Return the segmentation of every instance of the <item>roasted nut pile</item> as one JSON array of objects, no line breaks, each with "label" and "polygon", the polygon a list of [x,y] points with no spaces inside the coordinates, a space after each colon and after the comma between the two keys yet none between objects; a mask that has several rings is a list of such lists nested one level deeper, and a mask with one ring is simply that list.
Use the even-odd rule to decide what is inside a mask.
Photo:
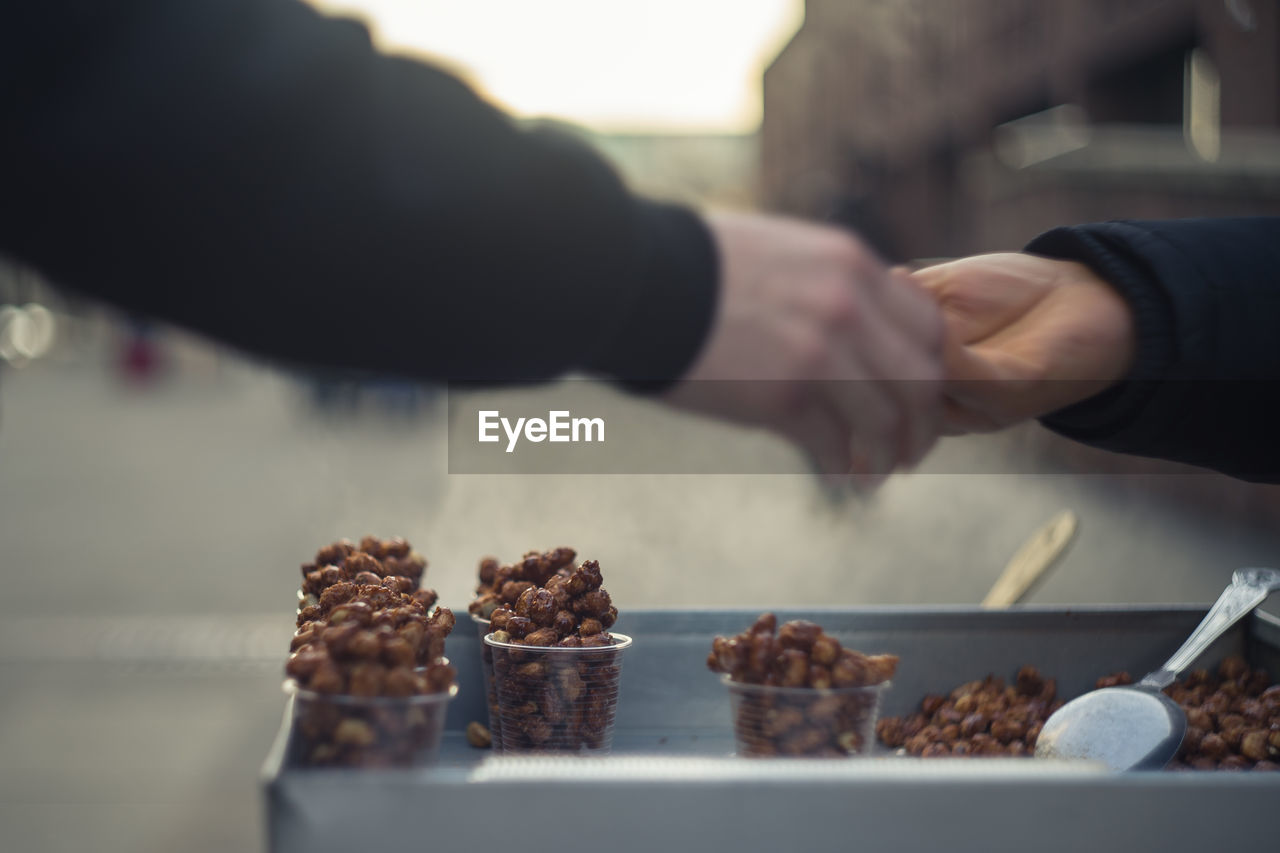
[{"label": "roasted nut pile", "polygon": [[948,696],[928,695],[921,701],[919,712],[907,716],[880,719],[875,730],[882,742],[893,748],[903,748],[911,755],[928,757],[981,755],[986,756],[1010,755],[1019,756],[1032,754],[1039,733],[1049,715],[1063,704],[1056,696],[1056,680],[1042,676],[1034,667],[1024,666],[1017,673],[1012,686],[992,674],[983,680],[967,682],[954,689]]},{"label": "roasted nut pile", "polygon": [[[876,732],[885,744],[918,756],[1031,756],[1042,724],[1063,702],[1057,699],[1054,679],[1043,679],[1033,666],[1020,669],[1012,687],[993,676],[959,686],[949,696],[929,695],[922,700],[919,712],[904,717],[881,719]],[[1168,766],[1174,770],[1203,769],[1280,770],[1280,686],[1271,686],[1265,670],[1251,669],[1242,658],[1232,657],[1222,661],[1215,674],[1199,669],[1164,691],[1187,711],[1188,727],[1178,758]],[[1133,683],[1127,671],[1100,677],[1094,687],[1101,688]]]},{"label": "roasted nut pile", "polygon": [[[616,621],[618,614],[609,594],[602,586],[602,577],[598,561],[588,560],[570,573],[550,575],[543,586],[528,585],[523,587],[511,607],[502,606],[490,612],[490,627],[498,641],[533,646],[586,647],[607,646],[613,642],[608,630]],[[504,598],[513,581],[504,586]]]},{"label": "roasted nut pile", "polygon": [[1261,669],[1251,669],[1241,657],[1229,657],[1222,661],[1214,674],[1204,669],[1195,671],[1164,691],[1187,712],[1188,728],[1177,760],[1170,765],[1170,769],[1280,770],[1280,685],[1272,685],[1266,672]]},{"label": "roasted nut pile", "polygon": [[544,553],[529,552],[513,565],[500,565],[496,558],[488,557],[481,560],[478,571],[479,584],[476,590],[476,597],[469,606],[469,613],[488,619],[495,610],[503,606],[513,609],[519,597],[525,590],[537,586],[544,586],[550,578],[558,574],[568,575],[572,570],[576,553],[572,548],[560,547]]},{"label": "roasted nut pile", "polygon": [[[445,703],[456,673],[443,657],[445,639],[454,626],[454,615],[446,607],[430,611],[414,580],[404,575],[363,568],[388,557],[402,562],[393,566],[402,569],[410,553],[403,540],[389,540],[393,550],[382,549],[383,559],[367,551],[346,550],[349,543],[335,543],[319,553],[343,563],[326,567],[341,571],[360,566],[353,579],[323,583],[314,602],[300,610],[286,671],[300,689],[294,703],[303,763],[315,765],[380,766],[411,764],[435,748]],[[378,540],[366,538],[360,547],[373,547]],[[426,564],[418,558],[408,561],[421,567]]]},{"label": "roasted nut pile", "polygon": [[[888,682],[897,670],[898,658],[893,655],[866,655],[843,646],[814,623],[800,620],[788,622],[778,628],[775,614],[765,613],[748,630],[732,638],[716,637],[706,663],[712,671],[728,674],[735,705],[735,729],[740,754],[756,756],[838,756],[862,752],[871,738],[879,699],[879,690],[857,690],[848,688],[870,688]],[[793,690],[778,690],[770,688],[808,688]]]},{"label": "roasted nut pile", "polygon": [[536,750],[577,751],[603,748],[614,718],[620,669],[620,649],[610,648],[616,642],[608,630],[619,615],[603,585],[599,562],[590,559],[572,571],[562,558],[574,552],[558,548],[553,559],[537,559],[535,569],[523,577],[544,577],[542,587],[530,581],[504,581],[498,594],[504,603],[521,583],[512,606],[500,606],[489,613],[493,640],[521,648],[490,647],[494,677],[493,734],[505,751]]},{"label": "roasted nut pile", "polygon": [[433,590],[420,588],[420,583],[427,566],[426,560],[411,548],[408,542],[400,538],[382,539],[367,535],[357,545],[346,539],[326,545],[317,552],[313,562],[302,565],[301,614],[309,614],[309,608],[314,607],[326,589],[340,582],[351,582],[361,585],[382,585],[392,590],[411,595],[428,609],[437,602],[437,595]]}]

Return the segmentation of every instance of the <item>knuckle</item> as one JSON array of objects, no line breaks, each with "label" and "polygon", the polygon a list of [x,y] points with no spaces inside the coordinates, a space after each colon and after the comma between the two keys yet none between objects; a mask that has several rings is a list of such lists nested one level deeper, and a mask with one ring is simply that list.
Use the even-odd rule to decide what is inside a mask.
[{"label": "knuckle", "polygon": [[819,307],[821,323],[829,329],[840,332],[856,330],[863,321],[863,309],[851,288],[844,286],[837,286],[831,288],[824,297]]},{"label": "knuckle", "polygon": [[795,338],[790,345],[790,378],[802,380],[820,378],[828,374],[834,362],[834,355],[825,338],[813,335],[803,335]]}]

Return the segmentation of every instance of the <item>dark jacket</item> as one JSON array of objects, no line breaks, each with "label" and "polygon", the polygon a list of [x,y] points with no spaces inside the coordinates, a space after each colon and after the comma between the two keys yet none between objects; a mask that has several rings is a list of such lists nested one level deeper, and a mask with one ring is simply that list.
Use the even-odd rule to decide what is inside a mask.
[{"label": "dark jacket", "polygon": [[1056,229],[1038,237],[1027,248],[1029,252],[1083,262],[1118,289],[1134,310],[1138,340],[1137,360],[1129,380],[1100,395],[1045,418],[1044,423],[1061,434],[1109,450],[1180,461],[1214,469],[1246,479],[1280,482],[1280,218],[1259,217],[1099,223]]},{"label": "dark jacket", "polygon": [[325,18],[295,0],[40,0],[6,13],[0,50],[0,251],[46,272],[55,281],[135,311],[159,316],[259,354],[322,366],[368,369],[436,379],[516,380],[584,369],[632,380],[676,378],[691,363],[707,333],[715,305],[718,260],[707,228],[691,211],[633,198],[599,157],[563,135],[519,128],[453,77],[420,63],[378,54],[360,24]]}]

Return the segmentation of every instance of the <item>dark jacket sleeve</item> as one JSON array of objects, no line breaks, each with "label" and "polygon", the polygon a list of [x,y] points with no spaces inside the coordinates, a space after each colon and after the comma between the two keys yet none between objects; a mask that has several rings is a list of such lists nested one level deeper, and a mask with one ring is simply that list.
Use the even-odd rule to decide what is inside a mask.
[{"label": "dark jacket sleeve", "polygon": [[584,369],[635,381],[673,379],[691,363],[709,328],[716,298],[717,257],[706,225],[689,210],[635,199],[597,155],[563,134],[520,128],[450,75],[422,63],[380,55],[358,23],[324,18],[296,0],[42,0],[6,16],[0,46],[0,250],[46,272],[55,281],[135,311],[155,315],[263,355],[322,366],[367,369],[435,379],[516,380]]},{"label": "dark jacket sleeve", "polygon": [[1026,248],[1033,253],[1083,262],[1119,290],[1134,311],[1139,347],[1133,372],[1125,382],[1093,398],[1044,418],[1043,423],[1063,435],[1109,450],[1180,461],[1217,470],[1246,479],[1280,482],[1280,218],[1263,217],[1114,222],[1055,229],[1039,237]]}]

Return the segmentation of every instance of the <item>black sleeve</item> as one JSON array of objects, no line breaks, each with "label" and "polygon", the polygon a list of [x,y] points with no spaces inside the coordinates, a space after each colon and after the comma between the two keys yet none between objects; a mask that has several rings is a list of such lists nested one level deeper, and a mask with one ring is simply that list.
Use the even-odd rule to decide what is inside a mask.
[{"label": "black sleeve", "polygon": [[635,199],[597,155],[563,134],[520,128],[449,75],[421,63],[377,54],[360,24],[324,18],[296,0],[41,0],[5,14],[0,45],[0,250],[47,273],[53,280],[137,312],[152,314],[265,356],[323,366],[365,369],[439,379],[517,380],[583,369],[635,381],[676,379],[693,360],[709,328],[716,299],[717,257],[704,222],[687,209]]},{"label": "black sleeve", "polygon": [[1038,237],[1026,249],[1032,253],[1084,262],[1125,297],[1134,311],[1139,349],[1133,373],[1126,381],[1100,395],[1046,417],[1042,422],[1061,434],[1109,450],[1180,461],[1217,470],[1246,479],[1280,483],[1280,218],[1259,217],[1141,222],[1113,222],[1056,229]]}]

